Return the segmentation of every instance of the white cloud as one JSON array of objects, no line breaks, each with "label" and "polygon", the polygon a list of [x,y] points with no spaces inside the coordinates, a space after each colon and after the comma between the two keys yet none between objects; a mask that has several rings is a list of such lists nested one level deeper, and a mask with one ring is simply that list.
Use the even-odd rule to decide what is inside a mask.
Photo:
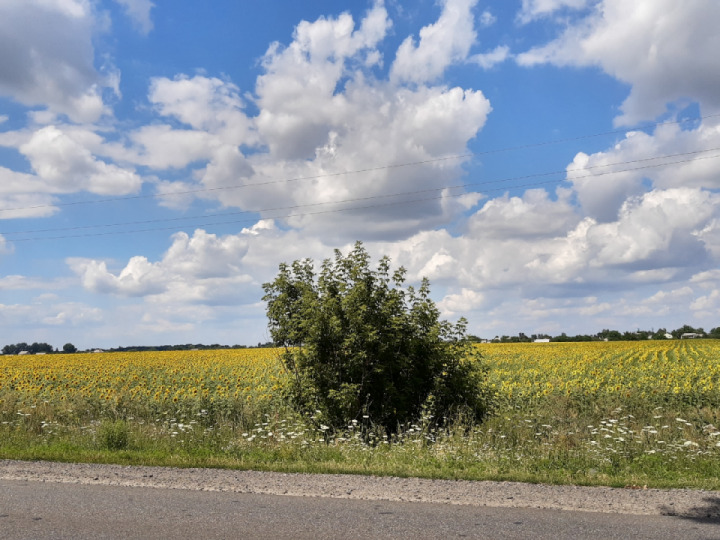
[{"label": "white cloud", "polygon": [[416,280],[425,275],[437,282],[482,293],[516,287],[525,294],[536,295],[549,288],[570,294],[610,286],[614,289],[633,289],[644,285],[673,282],[691,269],[713,264],[715,247],[701,233],[718,220],[720,201],[715,194],[694,188],[675,188],[667,190],[657,190],[626,200],[614,221],[602,223],[590,218],[581,218],[570,204],[569,193],[554,200],[541,190],[527,192],[523,198],[505,197],[488,201],[469,218],[468,228],[461,237],[452,237],[444,230],[421,233],[395,243],[377,243],[375,249],[378,253],[387,253],[398,263],[408,268],[410,279]]},{"label": "white cloud", "polygon": [[694,275],[690,278],[689,282],[693,284],[698,284],[699,287],[707,289],[708,288],[714,288],[720,285],[720,269],[712,269],[714,270],[701,271]]},{"label": "white cloud", "polygon": [[591,0],[522,0],[522,6],[517,18],[523,25],[542,17],[547,17],[553,14],[559,10],[572,9],[580,9],[584,8],[589,4]]},{"label": "white cloud", "polygon": [[643,264],[655,269],[670,266],[686,267],[696,265],[707,258],[707,251],[701,241],[693,234],[715,216],[720,208],[717,196],[696,189],[686,188],[658,190],[628,200],[621,209],[619,221],[613,223],[599,224],[592,228],[588,236],[592,244],[597,250],[593,264],[606,265],[627,264]]},{"label": "white cloud", "polygon": [[58,209],[53,207],[54,199],[48,192],[49,188],[45,182],[30,174],[16,172],[0,166],[0,220],[34,217],[44,217],[54,214]]},{"label": "white cloud", "polygon": [[89,306],[76,302],[61,302],[51,305],[46,314],[39,320],[44,324],[54,326],[80,326],[85,327],[102,322],[104,318],[102,311],[98,308]]},{"label": "white cloud", "polygon": [[98,27],[92,3],[88,0],[7,0],[0,3],[0,93],[28,106],[47,106],[51,112],[67,115],[71,120],[79,122],[94,122],[109,111],[103,101],[102,94],[104,87],[112,88],[115,83],[112,78],[106,79],[94,68],[93,34]]},{"label": "white cloud", "polygon": [[567,193],[563,193],[557,201],[551,200],[548,193],[540,188],[525,191],[522,197],[501,197],[490,200],[468,220],[468,230],[474,238],[521,239],[533,239],[552,238],[569,230],[577,224],[580,220],[569,200]]},{"label": "white cloud", "polygon": [[481,26],[486,27],[492,26],[497,22],[497,18],[488,10],[484,10],[480,17],[480,22]]},{"label": "white cloud", "polygon": [[116,294],[122,296],[144,296],[164,292],[168,286],[165,275],[156,264],[152,264],[143,256],[133,256],[119,274],[115,275],[108,271],[107,262],[76,258],[68,259],[67,262],[71,269],[80,276],[83,287],[92,292],[104,294]]},{"label": "white cloud", "polygon": [[16,328],[22,328],[26,336],[29,328],[31,335],[38,332],[44,332],[43,327],[49,326],[54,327],[60,326],[65,327],[81,327],[86,333],[89,327],[94,326],[103,321],[103,315],[100,309],[78,302],[64,302],[52,297],[40,297],[27,304],[0,304],[0,323],[5,329]]},{"label": "white cloud", "polygon": [[[33,289],[44,290],[59,289],[64,288],[69,284],[63,280],[48,280],[39,278],[35,278],[19,275],[7,275],[0,278],[0,290],[10,290],[14,291],[21,290],[35,290]],[[0,253],[2,253],[2,238],[0,235]]]},{"label": "white cloud", "polygon": [[[223,206],[255,211],[271,208],[294,209],[262,213],[266,219],[294,213],[285,219],[288,225],[341,242],[358,237],[355,231],[362,226],[366,237],[399,236],[446,221],[475,203],[456,189],[452,202],[436,199],[447,186],[458,182],[464,159],[446,160],[420,166],[383,168],[358,174],[341,173],[367,169],[367,163],[393,165],[426,161],[467,152],[466,143],[480,131],[491,109],[488,101],[480,91],[424,85],[408,87],[377,79],[365,60],[379,51],[375,48],[390,26],[385,8],[378,2],[357,25],[349,14],[300,23],[289,46],[272,45],[262,60],[263,74],[257,78],[254,101],[259,111],[256,117],[246,116],[238,88],[226,81],[200,75],[153,79],[148,98],[158,113],[186,125],[183,130],[165,123],[146,126],[129,135],[130,147],[105,149],[115,158],[157,169],[195,167],[192,179],[158,185],[171,191],[207,190],[194,196],[217,201]],[[423,201],[407,204],[407,193],[428,190]],[[440,19],[460,8],[454,2],[448,2]],[[363,208],[338,214],[321,213],[355,206]],[[163,205],[174,205],[172,197],[162,197]]]},{"label": "white cloud", "polygon": [[[13,252],[14,248],[12,244],[8,242],[6,238],[2,235],[0,235],[0,255],[8,254]],[[1,285],[0,288],[2,288]]]},{"label": "white cloud", "polygon": [[475,43],[476,37],[473,20],[472,10],[478,0],[444,0],[442,13],[436,22],[421,29],[418,44],[412,36],[407,37],[400,46],[391,68],[391,80],[424,83],[432,82],[442,75],[451,64],[462,61],[466,58],[471,47]]},{"label": "white cloud", "polygon": [[114,0],[123,7],[126,13],[136,26],[141,33],[147,34],[153,29],[153,23],[151,17],[151,11],[154,6],[153,2],[149,0]]},{"label": "white cloud", "polygon": [[152,78],[148,98],[162,116],[172,116],[195,129],[213,133],[223,133],[238,144],[246,144],[250,142],[249,130],[250,122],[242,111],[244,105],[239,95],[239,89],[232,83],[199,75],[190,78],[179,74],[174,79],[160,78]]},{"label": "white cloud", "polygon": [[642,302],[645,304],[655,307],[659,305],[671,303],[675,304],[679,302],[687,302],[689,298],[693,295],[693,290],[688,285],[674,290],[666,291],[661,290]]},{"label": "white cloud", "polygon": [[460,293],[447,295],[442,300],[437,303],[438,307],[445,316],[451,316],[455,314],[464,315],[481,307],[484,300],[484,295],[474,290],[463,288]]},{"label": "white cloud", "polygon": [[18,149],[26,156],[37,175],[46,185],[45,191],[60,193],[70,193],[83,190],[98,194],[117,195],[136,192],[143,182],[135,172],[95,158],[86,145],[85,135],[95,138],[94,134],[81,131],[65,131],[55,126],[47,126],[33,133],[29,140]]},{"label": "white cloud", "polygon": [[262,225],[251,232],[219,237],[199,229],[191,237],[184,233],[174,234],[172,244],[161,260],[152,263],[145,256],[133,256],[117,274],[110,271],[106,261],[72,258],[67,260],[67,264],[80,277],[83,287],[91,292],[129,297],[154,297],[155,301],[177,303],[233,303],[246,294],[246,290],[253,281],[244,259],[247,253],[249,238],[264,230]]},{"label": "white cloud", "polygon": [[606,313],[612,311],[613,306],[608,302],[597,303],[594,301],[588,305],[578,308],[578,314],[584,317],[593,316],[597,315],[601,313]]},{"label": "white cloud", "polygon": [[[367,238],[397,237],[446,222],[474,205],[480,196],[446,191],[463,173],[463,159],[437,159],[467,153],[467,144],[483,126],[492,107],[481,91],[466,89],[376,79],[374,68],[381,60],[377,46],[392,26],[382,2],[376,3],[357,24],[348,13],[299,24],[288,47],[273,44],[264,56],[254,95],[241,98],[239,88],[227,80],[201,75],[152,78],[147,98],[160,120],[137,128],[121,138],[85,127],[63,125],[50,111],[42,121],[52,123],[32,130],[0,134],[0,142],[18,149],[28,159],[35,175],[12,174],[12,188],[0,189],[0,209],[25,206],[24,215],[50,215],[54,196],[84,190],[100,194],[137,193],[145,179],[155,184],[161,206],[186,209],[193,197],[219,202],[221,206],[256,212],[268,208],[294,208],[262,213],[261,218],[281,217],[287,225],[320,235],[336,243],[356,238],[360,226]],[[438,22],[422,30],[420,42],[412,51],[413,61],[420,61],[428,47],[442,44],[445,64],[464,59],[474,39],[472,1],[446,1]],[[93,17],[89,4],[69,2],[79,16]],[[163,179],[162,171],[192,169],[178,179]],[[252,99],[259,112],[253,118],[245,112],[245,99]],[[367,163],[391,166],[358,174],[342,174],[367,169]],[[131,166],[148,167],[152,176],[140,177]],[[394,167],[414,162],[430,162],[423,165]],[[322,212],[344,209],[342,215]],[[28,206],[46,206],[41,209],[26,210]],[[445,69],[434,63],[429,70]],[[192,192],[176,197],[169,193]],[[423,191],[421,197],[406,194]]]},{"label": "white cloud", "polygon": [[710,294],[698,297],[690,305],[690,309],[694,311],[701,311],[711,313],[714,315],[720,314],[720,290],[714,289]]},{"label": "white cloud", "polygon": [[720,147],[720,125],[716,119],[705,119],[696,129],[684,130],[677,124],[659,125],[651,135],[641,132],[627,132],[626,137],[609,150],[589,155],[580,152],[567,168],[567,177],[571,182],[585,214],[601,221],[611,221],[615,219],[621,206],[628,197],[639,195],[648,189],[642,182],[647,178],[651,178],[653,187],[665,189],[677,187],[694,187],[712,189],[720,188],[720,162],[718,150],[711,150]]},{"label": "white cloud", "polygon": [[139,165],[144,165],[157,170],[174,169],[181,169],[195,162],[204,161],[210,158],[214,150],[219,144],[217,138],[205,131],[185,129],[173,129],[170,125],[154,124],[145,126],[130,134],[130,138],[134,145],[130,150],[124,149],[115,151],[116,155]]},{"label": "white cloud", "polygon": [[720,47],[720,35],[717,31],[715,22],[720,18],[720,3],[713,0],[689,0],[682,2],[671,0],[603,0],[589,16],[569,25],[558,39],[517,56],[520,64],[528,66],[544,63],[550,63],[561,66],[597,66],[615,78],[631,85],[630,93],[621,108],[623,114],[615,120],[618,125],[631,125],[643,120],[653,119],[664,113],[668,104],[689,98],[698,100],[705,114],[720,110],[720,97],[716,90],[720,83],[720,56],[715,53]]},{"label": "white cloud", "polygon": [[495,49],[487,53],[481,53],[473,55],[468,58],[468,63],[474,63],[485,69],[489,69],[503,62],[510,57],[509,47],[501,45],[496,47]]}]

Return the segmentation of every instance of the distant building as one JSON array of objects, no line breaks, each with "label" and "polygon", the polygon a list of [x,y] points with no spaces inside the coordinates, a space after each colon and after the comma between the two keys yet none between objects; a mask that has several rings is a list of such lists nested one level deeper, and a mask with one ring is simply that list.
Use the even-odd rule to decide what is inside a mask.
[{"label": "distant building", "polygon": [[549,343],[551,339],[547,338],[539,338],[532,341],[535,343]]},{"label": "distant building", "polygon": [[704,334],[698,333],[694,333],[690,332],[688,333],[684,333],[681,335],[681,339],[693,339],[700,338],[704,336]]}]

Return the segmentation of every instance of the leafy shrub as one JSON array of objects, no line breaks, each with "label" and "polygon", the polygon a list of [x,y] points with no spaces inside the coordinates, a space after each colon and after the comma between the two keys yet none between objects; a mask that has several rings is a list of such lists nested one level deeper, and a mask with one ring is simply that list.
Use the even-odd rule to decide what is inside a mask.
[{"label": "leafy shrub", "polygon": [[438,422],[461,415],[467,420],[478,421],[486,414],[488,407],[487,374],[465,334],[466,324],[464,320],[455,325],[439,319],[439,311],[430,297],[429,282],[425,279],[417,290],[412,287],[403,288],[406,272],[402,267],[391,274],[388,257],[381,258],[376,271],[370,268],[370,257],[359,241],[346,257],[336,250],[334,260],[325,260],[317,277],[311,259],[297,260],[291,265],[281,264],[275,281],[264,284],[270,333],[276,344],[286,348],[281,359],[293,379],[286,392],[292,404],[301,412],[334,429],[341,429],[354,420],[365,424],[372,422],[391,433],[401,425],[431,414]]},{"label": "leafy shrub", "polygon": [[114,421],[103,421],[100,425],[98,432],[98,437],[99,445],[102,449],[109,450],[122,450],[127,448],[129,444],[129,428],[126,422],[122,420]]}]

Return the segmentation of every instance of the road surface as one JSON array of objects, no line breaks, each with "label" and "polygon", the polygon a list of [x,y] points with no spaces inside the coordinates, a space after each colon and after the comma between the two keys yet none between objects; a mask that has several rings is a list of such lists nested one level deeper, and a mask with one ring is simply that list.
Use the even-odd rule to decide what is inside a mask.
[{"label": "road surface", "polygon": [[0,537],[9,540],[32,539],[139,539],[144,538],[211,539],[228,538],[319,539],[356,538],[443,538],[511,539],[516,538],[575,540],[586,538],[619,539],[720,539],[720,521],[708,519],[518,508],[499,508],[429,503],[360,500],[249,494],[154,488],[0,480]]},{"label": "road surface", "polygon": [[261,472],[0,461],[0,539],[190,538],[194,540],[220,538],[327,539],[334,538],[484,538],[585,539],[720,539],[720,498],[716,493],[681,490],[638,490],[560,486],[535,486],[515,483],[457,482],[333,475],[288,475]]}]

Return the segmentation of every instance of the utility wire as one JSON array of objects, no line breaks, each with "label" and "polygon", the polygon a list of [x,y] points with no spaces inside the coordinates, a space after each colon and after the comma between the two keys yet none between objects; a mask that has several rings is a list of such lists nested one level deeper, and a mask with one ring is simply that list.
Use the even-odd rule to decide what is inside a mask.
[{"label": "utility wire", "polygon": [[[215,217],[220,217],[244,214],[255,214],[283,210],[287,210],[331,204],[338,204],[399,196],[403,196],[429,192],[475,187],[539,177],[574,172],[565,170],[560,170],[479,182],[474,182],[458,185],[444,186],[422,190],[416,190],[334,201],[329,201],[281,207],[242,211],[219,214],[204,214],[200,215],[137,221],[121,222],[109,224],[101,224],[60,228],[40,229],[20,231],[0,231],[2,235],[19,234],[32,234],[48,232],[54,232],[133,225],[179,221],[185,221]],[[678,157],[682,157],[720,150],[720,146],[715,148],[663,155],[585,167],[581,170],[591,170],[610,167]],[[681,160],[666,164],[664,163],[649,165],[642,168],[651,168],[670,164],[681,163],[693,160]],[[568,177],[569,181],[574,179]],[[623,171],[613,171],[618,173]]]},{"label": "utility wire", "polygon": [[[73,201],[69,202],[0,209],[0,213],[4,212],[28,210],[106,203],[111,202],[186,195],[252,187],[259,187],[277,184],[336,177],[428,164],[477,156],[527,149],[611,135],[626,134],[631,129],[623,129],[573,137],[546,141],[477,152],[454,155],[419,161],[385,165],[381,166],[356,170],[272,180],[247,184],[240,184],[210,188],[202,188],[173,192],[138,195],[92,200]],[[645,129],[653,127],[686,123],[688,120],[674,120],[672,121],[650,123],[635,129]],[[699,121],[716,117],[720,117],[720,113],[710,115],[700,116],[692,121]]]},{"label": "utility wire", "polygon": [[[563,170],[515,177],[499,180],[474,183],[383,195],[284,207],[254,211],[244,211],[218,216],[222,217],[234,215],[290,210],[330,204],[341,204],[434,192],[464,188],[472,186],[483,185],[570,173],[573,172]],[[586,174],[563,179],[494,188],[484,192],[488,193],[510,189],[528,188],[557,183],[559,181],[571,181],[667,166],[702,160],[719,158],[720,154],[696,157],[662,163],[658,163],[623,169]],[[263,218],[266,219],[283,219],[386,207],[391,206],[411,204],[449,198],[459,197],[468,194],[464,192],[459,194],[446,194],[409,200],[393,201],[385,203],[288,214]],[[92,237],[169,230],[176,230],[176,227],[155,227],[151,228],[56,236],[13,239],[14,242]],[[26,234],[42,232],[56,232],[60,230],[76,230],[130,225],[205,218],[211,216],[198,216],[161,220],[153,220],[94,226],[86,226],[63,229],[51,229],[6,233],[1,234]],[[614,163],[588,167],[582,170],[603,168],[677,157],[684,157],[701,153],[720,150],[720,148],[715,148]],[[257,222],[256,218],[240,220],[216,221],[201,223],[194,226],[220,225]]]}]

